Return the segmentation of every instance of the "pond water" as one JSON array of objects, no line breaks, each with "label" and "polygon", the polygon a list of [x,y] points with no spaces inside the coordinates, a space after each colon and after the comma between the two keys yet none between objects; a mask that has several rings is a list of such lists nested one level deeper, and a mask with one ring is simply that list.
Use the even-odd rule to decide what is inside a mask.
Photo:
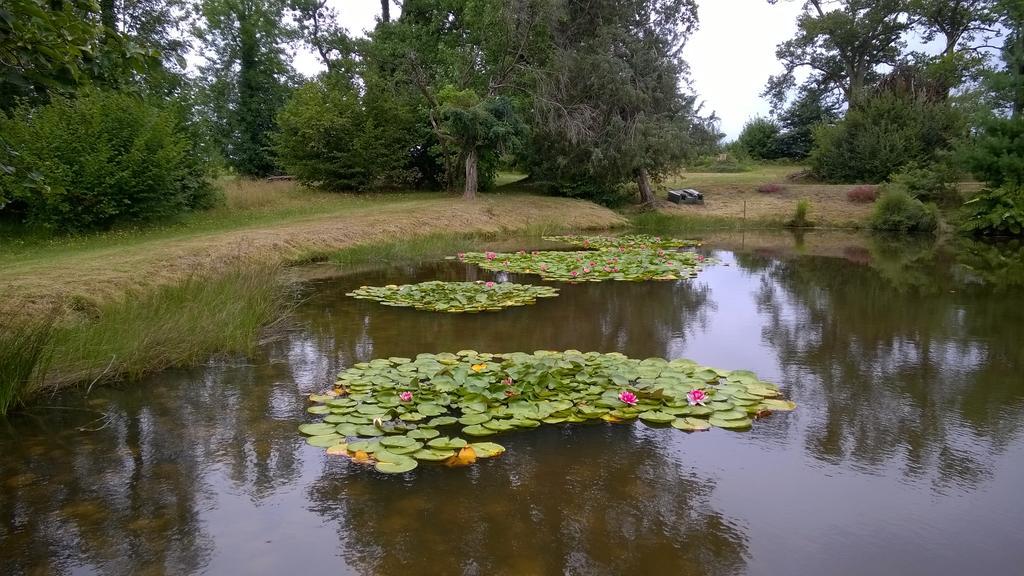
[{"label": "pond water", "polygon": [[[282,574],[290,572],[344,574],[915,574],[1020,573],[1024,560],[1024,258],[1018,247],[903,245],[860,238],[820,236],[821,244],[799,237],[749,245],[746,238],[722,238],[702,248],[723,262],[690,281],[561,285],[562,296],[497,314],[449,315],[390,308],[343,296],[355,286],[439,279],[488,279],[496,276],[452,261],[393,267],[311,280],[293,327],[249,358],[160,373],[139,382],[59,396],[0,424],[0,574]],[[549,426],[491,437],[508,448],[504,455],[466,468],[423,466],[406,475],[386,476],[306,445],[295,428],[308,420],[306,395],[322,390],[347,366],[367,359],[466,349],[495,352],[571,349],[621,352],[634,357],[687,357],[715,367],[753,370],[799,404],[798,410],[757,421],[750,432],[687,433],[640,424]]]}]

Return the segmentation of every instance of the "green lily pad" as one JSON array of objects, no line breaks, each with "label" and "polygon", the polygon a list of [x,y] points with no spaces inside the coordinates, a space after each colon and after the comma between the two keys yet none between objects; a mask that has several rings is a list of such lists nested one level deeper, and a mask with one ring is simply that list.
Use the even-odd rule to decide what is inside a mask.
[{"label": "green lily pad", "polygon": [[438,427],[450,425],[459,422],[457,418],[449,416],[440,416],[442,417],[433,418],[426,424],[431,427]]},{"label": "green lily pad", "polygon": [[330,414],[331,410],[328,406],[322,405],[315,405],[307,408],[307,412],[311,414],[318,415],[323,415]]},{"label": "green lily pad", "polygon": [[687,417],[685,418],[680,418],[672,421],[671,425],[675,428],[685,431],[702,431],[710,429],[711,425],[707,420],[691,417]]},{"label": "green lily pad", "polygon": [[299,426],[299,431],[303,434],[309,436],[314,436],[330,434],[336,431],[333,425],[326,423],[313,423],[311,424],[303,424]]},{"label": "green lily pad", "polygon": [[324,448],[339,444],[344,443],[345,437],[333,433],[330,434],[307,437],[306,441],[309,445]]},{"label": "green lily pad", "polygon": [[558,289],[550,287],[508,283],[483,282],[452,282],[430,281],[416,284],[380,286],[363,286],[346,295],[359,299],[374,300],[389,306],[408,307],[424,310],[453,313],[490,311],[536,303],[536,298],[550,298],[558,295]]},{"label": "green lily pad", "polygon": [[470,444],[478,458],[488,458],[496,456],[504,452],[505,448],[498,444],[490,442],[483,442],[479,443],[474,443]]},{"label": "green lily pad", "polygon": [[661,424],[669,423],[676,419],[674,415],[658,411],[646,411],[638,415],[639,418],[645,422]]},{"label": "green lily pad", "polygon": [[427,444],[430,448],[444,450],[448,449],[455,450],[460,449],[468,445],[467,441],[461,438],[440,437],[429,441]]},{"label": "green lily pad", "polygon": [[462,433],[472,436],[486,436],[495,434],[499,431],[493,429],[487,428],[481,425],[471,425],[463,428]]},{"label": "green lily pad", "polygon": [[362,425],[364,426],[359,426],[356,430],[357,435],[365,437],[375,437],[384,436],[386,433],[375,426],[371,425]]},{"label": "green lily pad", "polygon": [[454,450],[443,450],[431,448],[429,449],[421,449],[411,454],[412,457],[418,460],[436,462],[445,460],[456,454]]},{"label": "green lily pad", "polygon": [[375,464],[375,469],[380,472],[390,474],[399,474],[408,472],[416,468],[418,464],[414,458],[406,457],[402,460],[386,462],[387,461],[380,461]]},{"label": "green lily pad", "polygon": [[770,398],[766,398],[761,401],[761,404],[766,408],[773,411],[790,411],[795,410],[797,406],[795,402],[788,400],[782,400]]},{"label": "green lily pad", "polygon": [[468,414],[458,419],[458,423],[465,425],[474,425],[481,424],[487,422],[492,419],[490,415],[486,414]]},{"label": "green lily pad", "polygon": [[406,434],[409,438],[420,439],[430,439],[438,437],[440,433],[436,430],[431,428],[419,428],[410,431]]},{"label": "green lily pad", "polygon": [[415,452],[423,448],[424,444],[416,440],[413,444],[406,446],[399,446],[387,447],[388,451],[394,454],[407,454]]},{"label": "green lily pad", "polygon": [[416,443],[416,440],[407,436],[391,436],[380,439],[380,444],[388,448],[397,447],[404,447],[412,445]]},{"label": "green lily pad", "polygon": [[752,421],[748,418],[736,419],[726,419],[718,418],[717,415],[711,417],[708,421],[712,426],[729,429],[739,429],[748,428],[752,425]]}]

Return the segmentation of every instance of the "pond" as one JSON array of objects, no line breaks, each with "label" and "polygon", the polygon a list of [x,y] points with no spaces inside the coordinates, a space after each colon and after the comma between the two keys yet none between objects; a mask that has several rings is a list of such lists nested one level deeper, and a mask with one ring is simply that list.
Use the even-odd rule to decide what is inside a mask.
[{"label": "pond", "polygon": [[[344,296],[355,287],[436,279],[536,281],[535,277],[497,274],[452,261],[370,269],[340,276],[322,266],[312,270],[294,324],[250,358],[223,360],[195,369],[166,371],[138,382],[60,395],[0,424],[0,574],[279,574],[293,572],[343,574],[912,574],[1018,573],[1024,559],[1024,257],[1019,247],[911,244],[823,234],[807,237],[723,237],[709,240],[701,250],[721,261],[691,280],[560,284],[561,296],[503,312],[450,315],[385,306]],[[634,423],[553,425],[489,437],[508,448],[504,454],[466,468],[423,466],[408,474],[387,476],[305,444],[295,428],[309,419],[307,395],[328,388],[337,373],[360,360],[467,349],[491,352],[576,349],[623,353],[632,357],[691,358],[707,366],[753,370],[799,404],[798,410],[758,420],[748,433],[719,430],[691,434]]]}]

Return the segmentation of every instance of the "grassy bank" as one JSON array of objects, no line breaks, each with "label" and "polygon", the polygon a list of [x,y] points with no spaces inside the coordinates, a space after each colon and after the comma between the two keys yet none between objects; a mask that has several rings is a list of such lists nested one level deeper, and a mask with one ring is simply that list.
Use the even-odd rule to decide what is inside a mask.
[{"label": "grassy bank", "polygon": [[160,227],[54,239],[26,236],[0,238],[0,412],[45,392],[77,384],[90,385],[202,361],[215,353],[244,353],[254,346],[262,328],[282,317],[291,299],[281,270],[294,263],[330,259],[343,264],[411,260],[448,254],[512,236],[576,232],[626,225],[625,217],[588,202],[499,192],[470,203],[438,193],[414,193],[362,196],[333,195],[305,190],[290,182],[227,182],[224,207]]},{"label": "grassy bank", "polygon": [[92,385],[124,378],[131,378],[169,367],[196,364],[217,353],[246,353],[252,350],[261,331],[284,316],[290,302],[287,286],[273,267],[254,266],[221,271],[214,275],[190,277],[175,285],[164,286],[144,293],[128,293],[120,298],[83,311],[81,315],[61,317],[53,313],[34,318],[21,318],[9,324],[0,335],[0,413],[41,393],[80,383]]}]

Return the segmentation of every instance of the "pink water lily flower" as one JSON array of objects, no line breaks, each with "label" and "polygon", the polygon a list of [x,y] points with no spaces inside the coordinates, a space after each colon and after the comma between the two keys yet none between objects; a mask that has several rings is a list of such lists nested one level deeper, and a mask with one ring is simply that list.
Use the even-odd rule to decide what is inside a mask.
[{"label": "pink water lily flower", "polygon": [[545,271],[548,269],[548,265],[546,264],[541,264],[540,266],[540,270]]},{"label": "pink water lily flower", "polygon": [[503,378],[502,383],[506,386],[511,386],[514,384],[514,380],[510,377],[508,377],[504,379]]},{"label": "pink water lily flower", "polygon": [[461,260],[465,258],[465,254],[461,252],[459,253],[458,254],[458,258]]},{"label": "pink water lily flower", "polygon": [[636,394],[630,391],[623,391],[619,393],[618,397],[621,402],[630,406],[636,405],[638,400]]},{"label": "pink water lily flower", "polygon": [[707,394],[702,390],[696,389],[690,391],[687,395],[688,402],[691,406],[695,405],[699,405],[704,406],[705,402],[708,398]]},{"label": "pink water lily flower", "polygon": [[582,269],[583,273],[590,273],[592,269],[585,267]]},{"label": "pink water lily flower", "polygon": [[659,256],[663,256],[665,255],[665,251],[663,250],[659,250],[658,253]]},{"label": "pink water lily flower", "polygon": [[496,258],[497,254],[494,252],[489,251],[485,253],[485,256],[487,260],[493,260]]},{"label": "pink water lily flower", "polygon": [[579,273],[576,271],[574,270],[570,272],[570,275],[573,277],[577,277]]},{"label": "pink water lily flower", "polygon": [[412,401],[413,397],[413,396],[412,392],[408,391],[404,391],[399,394],[399,396],[400,400],[404,402],[408,402]]},{"label": "pink water lily flower", "polygon": [[491,281],[489,281],[485,283],[485,287],[488,288],[492,288],[496,286],[495,282]]}]

